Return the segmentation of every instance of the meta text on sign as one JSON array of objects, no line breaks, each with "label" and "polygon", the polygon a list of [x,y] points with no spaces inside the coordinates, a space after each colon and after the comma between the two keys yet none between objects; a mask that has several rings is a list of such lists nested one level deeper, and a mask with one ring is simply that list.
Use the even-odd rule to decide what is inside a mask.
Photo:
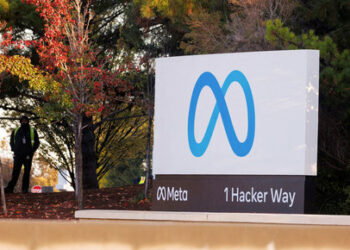
[{"label": "meta text on sign", "polygon": [[171,187],[159,186],[157,190],[157,200],[160,201],[188,201],[188,190],[184,189],[183,190],[180,186],[179,188]]}]

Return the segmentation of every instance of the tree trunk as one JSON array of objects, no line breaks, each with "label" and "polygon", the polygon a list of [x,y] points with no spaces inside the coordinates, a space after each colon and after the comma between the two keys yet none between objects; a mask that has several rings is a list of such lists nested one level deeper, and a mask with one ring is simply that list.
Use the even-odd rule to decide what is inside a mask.
[{"label": "tree trunk", "polygon": [[93,129],[93,124],[92,117],[88,117],[85,115],[83,115],[83,127],[82,142],[83,164],[83,189],[97,189],[99,188],[98,184],[96,171],[97,167],[97,161],[95,149],[95,135]]},{"label": "tree trunk", "polygon": [[75,166],[76,188],[75,190],[76,198],[78,205],[78,209],[83,209],[83,185],[82,181],[83,171],[82,167],[83,163],[82,154],[82,118],[81,114],[76,114],[75,117],[75,126],[74,130],[75,138]]}]

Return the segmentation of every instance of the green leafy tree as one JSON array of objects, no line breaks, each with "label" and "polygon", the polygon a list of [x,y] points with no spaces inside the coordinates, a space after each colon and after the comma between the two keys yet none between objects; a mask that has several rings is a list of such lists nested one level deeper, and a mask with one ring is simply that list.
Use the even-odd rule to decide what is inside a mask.
[{"label": "green leafy tree", "polygon": [[97,175],[99,180],[101,180],[107,172],[116,167],[122,162],[128,159],[135,159],[146,152],[147,119],[140,108],[133,107],[123,112],[124,118],[122,119],[116,119],[107,123],[104,123],[96,129],[96,152],[98,160],[98,164]]},{"label": "green leafy tree", "polygon": [[299,33],[306,32],[311,29],[316,30],[318,35],[323,36],[327,35],[331,37],[340,49],[345,49],[349,48],[350,40],[350,0],[300,0],[298,11],[296,13],[296,21],[291,27]]},{"label": "green leafy tree", "polygon": [[[189,32],[185,34],[180,46],[188,54],[219,53],[227,52],[271,50],[275,47],[265,39],[266,28],[265,21],[274,18],[279,18],[285,21],[291,21],[297,4],[295,0],[263,0],[241,1],[231,0],[226,12],[217,11],[213,12],[204,8],[200,8],[187,18],[186,22],[189,27]],[[228,15],[229,18],[224,18],[223,14]]]},{"label": "green leafy tree", "polygon": [[121,161],[119,161],[117,166],[109,171],[101,180],[100,182],[102,187],[106,187],[106,188],[123,186],[135,184],[135,180],[138,180],[140,176],[144,176],[145,175],[145,171],[142,167],[144,157],[142,156],[144,155],[138,155],[140,156],[134,159],[124,159]]},{"label": "green leafy tree", "polygon": [[34,7],[26,4],[24,4],[22,0],[0,0],[0,14],[1,20],[6,21],[7,25],[14,28],[14,32],[15,36],[19,36],[23,35],[26,29],[33,31],[37,35],[43,35],[43,31],[44,25],[42,20],[36,12]]}]

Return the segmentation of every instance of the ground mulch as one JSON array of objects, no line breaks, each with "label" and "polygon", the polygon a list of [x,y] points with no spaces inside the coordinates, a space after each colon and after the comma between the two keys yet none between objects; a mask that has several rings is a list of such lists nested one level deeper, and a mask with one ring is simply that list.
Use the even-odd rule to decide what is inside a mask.
[{"label": "ground mulch", "polygon": [[[75,220],[74,213],[77,208],[74,192],[56,192],[54,193],[33,193],[21,194],[23,193],[6,194],[7,216],[3,212],[2,206],[0,206],[0,218],[23,219],[45,219],[68,220]],[[134,186],[127,186],[115,188],[109,188],[94,190],[88,190],[84,192],[84,209],[98,209],[139,210],[150,210],[151,204],[148,199],[142,199],[142,193],[144,189],[144,185],[136,185]]]}]

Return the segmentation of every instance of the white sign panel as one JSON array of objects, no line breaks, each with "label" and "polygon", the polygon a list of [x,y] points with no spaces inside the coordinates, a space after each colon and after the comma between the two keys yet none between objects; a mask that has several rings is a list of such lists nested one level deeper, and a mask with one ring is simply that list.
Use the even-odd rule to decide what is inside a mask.
[{"label": "white sign panel", "polygon": [[153,172],[156,175],[317,175],[318,86],[319,74],[319,50],[294,50],[290,51],[257,52],[161,58],[156,60],[156,78],[154,132]]}]

